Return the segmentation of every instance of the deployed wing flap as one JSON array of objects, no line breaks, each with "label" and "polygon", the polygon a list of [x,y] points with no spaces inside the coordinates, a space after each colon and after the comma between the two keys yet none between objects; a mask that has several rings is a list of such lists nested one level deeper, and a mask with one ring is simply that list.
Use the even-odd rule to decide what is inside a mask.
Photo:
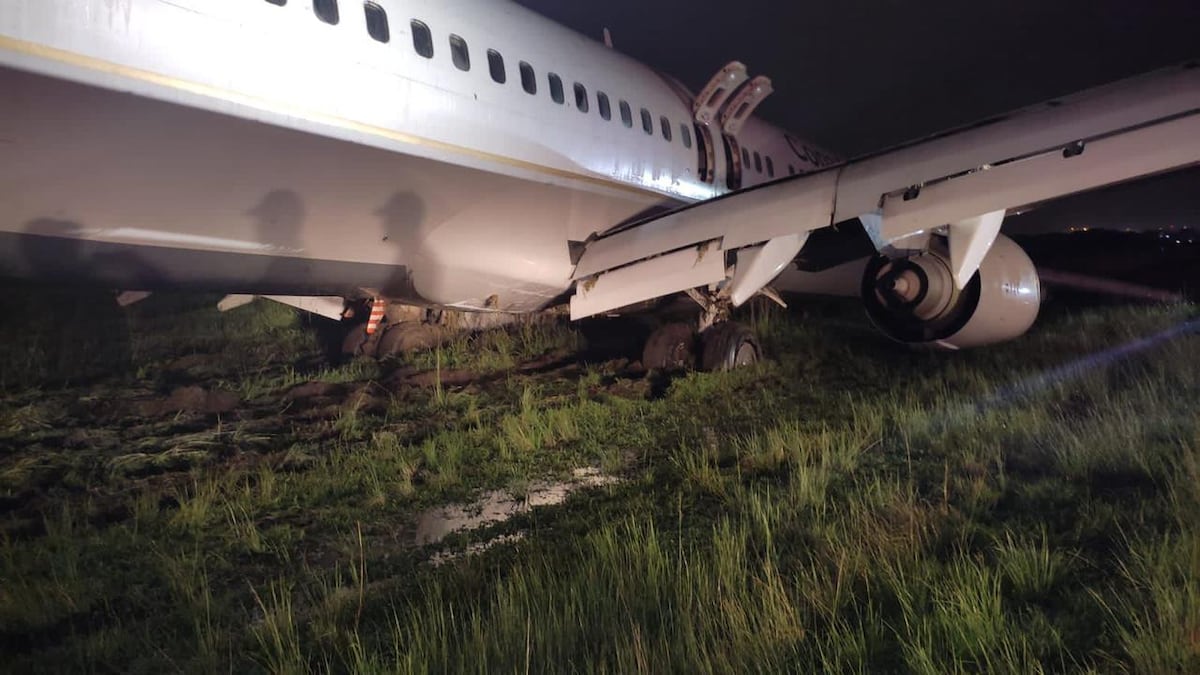
[{"label": "deployed wing flap", "polygon": [[726,278],[724,257],[714,240],[698,246],[690,247],[629,265],[579,284],[570,304],[571,319],[578,319],[692,288],[720,282]]},{"label": "deployed wing flap", "polygon": [[786,235],[809,231],[830,225],[836,191],[837,172],[826,172],[807,176],[802,180],[769,184],[753,190],[729,195],[671,212],[589,243],[581,256],[573,278],[579,280],[647,258],[713,239],[721,239],[723,250],[733,250]]}]

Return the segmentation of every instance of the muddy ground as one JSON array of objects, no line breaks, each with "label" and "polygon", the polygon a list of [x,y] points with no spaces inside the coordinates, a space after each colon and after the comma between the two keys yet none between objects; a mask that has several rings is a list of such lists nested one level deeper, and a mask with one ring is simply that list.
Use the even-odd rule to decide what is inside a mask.
[{"label": "muddy ground", "polygon": [[[1193,307],[1049,307],[1030,336],[999,348],[949,355],[908,350],[886,342],[849,304],[811,304],[786,312],[756,306],[739,318],[757,327],[771,359],[735,373],[646,373],[636,361],[638,324],[615,323],[602,330],[549,322],[456,336],[440,347],[388,361],[329,362],[308,323],[288,308],[261,302],[220,315],[207,296],[155,296],[120,313],[96,298],[39,290],[42,295],[9,296],[3,342],[0,413],[0,650],[12,671],[460,672],[493,670],[630,672],[778,670],[873,672],[1158,671],[1200,665],[1198,426],[1200,360]],[[47,302],[63,310],[51,317],[35,310]]]}]

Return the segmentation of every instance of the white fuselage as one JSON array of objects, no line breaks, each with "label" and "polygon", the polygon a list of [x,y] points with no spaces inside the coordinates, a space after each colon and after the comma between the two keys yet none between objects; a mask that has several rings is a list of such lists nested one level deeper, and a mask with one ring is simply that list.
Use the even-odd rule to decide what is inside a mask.
[{"label": "white fuselage", "polygon": [[282,6],[266,0],[9,0],[0,9],[0,275],[81,280],[133,288],[193,287],[255,293],[380,294],[404,301],[472,309],[531,311],[544,307],[570,289],[573,264],[569,242],[584,241],[656,208],[699,200],[824,164],[825,154],[752,117],[735,139],[749,161],[729,157],[719,129],[694,124],[691,95],[670,78],[511,3],[494,0],[291,0]]}]

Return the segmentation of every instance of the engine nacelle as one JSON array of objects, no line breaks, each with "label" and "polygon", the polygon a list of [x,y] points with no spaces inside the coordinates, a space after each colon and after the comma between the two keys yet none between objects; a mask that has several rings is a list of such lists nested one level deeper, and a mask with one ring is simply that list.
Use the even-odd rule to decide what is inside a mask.
[{"label": "engine nacelle", "polygon": [[897,259],[876,258],[867,263],[862,282],[862,294],[868,315],[877,326],[892,338],[906,343],[929,344],[949,350],[1001,342],[1020,336],[1030,328],[1037,316],[1041,296],[1039,278],[1032,262],[1018,244],[999,234],[982,262],[978,271],[961,291],[954,286],[945,238],[935,236],[929,250],[913,257]]}]

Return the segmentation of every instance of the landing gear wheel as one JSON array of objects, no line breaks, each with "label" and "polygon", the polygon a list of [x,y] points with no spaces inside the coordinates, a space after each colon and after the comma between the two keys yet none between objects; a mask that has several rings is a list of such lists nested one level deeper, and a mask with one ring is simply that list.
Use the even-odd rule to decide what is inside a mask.
[{"label": "landing gear wheel", "polygon": [[359,323],[349,328],[343,341],[341,353],[345,357],[352,358],[360,356],[375,357],[382,330],[378,330],[372,335],[366,335],[366,323]]},{"label": "landing gear wheel", "polygon": [[438,327],[433,325],[407,321],[390,326],[379,340],[376,355],[381,359],[388,356],[399,355],[419,350],[432,348],[442,341],[441,333]]},{"label": "landing gear wheel", "polygon": [[658,328],[651,334],[644,347],[642,363],[647,370],[661,369],[670,370],[681,369],[694,366],[696,337],[694,329],[690,325],[683,323],[668,323]]},{"label": "landing gear wheel", "polygon": [[723,322],[710,327],[702,336],[703,348],[701,360],[701,367],[707,371],[724,371],[755,364],[762,358],[762,351],[758,340],[753,331],[743,325],[732,322]]}]

